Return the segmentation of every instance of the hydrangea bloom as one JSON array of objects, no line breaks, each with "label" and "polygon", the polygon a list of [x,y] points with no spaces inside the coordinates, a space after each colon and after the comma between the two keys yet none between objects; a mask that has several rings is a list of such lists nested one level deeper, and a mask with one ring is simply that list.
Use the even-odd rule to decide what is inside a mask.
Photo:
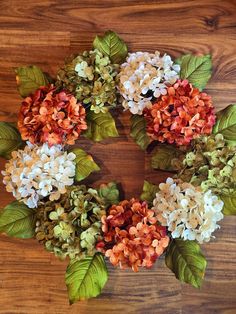
[{"label": "hydrangea bloom", "polygon": [[41,147],[27,143],[24,149],[12,152],[12,158],[5,165],[5,171],[1,171],[4,177],[3,181],[6,186],[6,190],[12,193],[17,200],[22,200],[28,207],[33,208],[37,207],[39,200],[48,196],[50,200],[56,200],[60,198],[60,195],[66,193],[66,187],[72,185],[74,181],[75,169],[75,165],[74,160],[77,156],[73,153],[68,153],[63,151],[60,145],[49,147],[46,143]]},{"label": "hydrangea bloom", "polygon": [[87,129],[85,118],[85,110],[83,106],[77,102],[76,98],[66,91],[57,92],[55,86],[51,85],[50,86],[42,87],[35,91],[33,95],[27,97],[23,100],[18,119],[18,127],[23,140],[29,140],[32,144],[45,143],[47,142],[50,146],[57,144],[68,144],[73,145],[83,130]]},{"label": "hydrangea bloom", "polygon": [[46,249],[54,254],[61,259],[65,259],[67,256],[72,259],[79,259],[84,258],[87,256],[93,256],[96,252],[96,242],[102,239],[101,218],[105,213],[105,207],[102,199],[98,196],[98,192],[95,190],[82,185],[80,186],[72,186],[68,188],[66,193],[62,195],[59,200],[53,201],[48,201],[41,203],[37,209],[36,216],[36,238],[40,243],[44,244]]},{"label": "hydrangea bloom", "polygon": [[147,132],[151,139],[172,144],[174,143],[178,145],[188,145],[192,139],[196,138],[201,134],[210,134],[215,121],[214,106],[213,108],[211,97],[205,93],[200,92],[197,88],[195,88],[186,80],[178,80],[174,85],[168,87],[166,95],[161,97],[151,108],[145,110],[145,117],[147,124]]},{"label": "hydrangea bloom", "polygon": [[200,243],[209,241],[213,232],[220,226],[216,223],[223,218],[222,210],[223,206],[223,202],[209,190],[205,193],[199,188],[194,187],[192,184],[183,182],[179,180],[174,181],[172,178],[168,178],[166,182],[159,185],[160,190],[156,195],[156,197],[153,202],[153,210],[155,210],[158,218],[162,225],[167,227],[173,238],[182,238],[185,240],[196,240]]},{"label": "hydrangea bloom", "polygon": [[96,49],[89,51],[85,51],[81,54],[74,56],[67,60],[64,67],[58,72],[57,79],[57,85],[66,89],[73,93],[78,100],[83,103],[85,107],[90,107],[90,109],[96,113],[103,112],[107,112],[108,108],[116,106],[116,87],[115,78],[117,74],[117,65],[112,64],[109,58]]},{"label": "hydrangea bloom", "polygon": [[157,218],[153,210],[149,209],[146,203],[133,199],[129,200],[125,200],[116,205],[111,206],[107,215],[102,217],[102,229],[104,233],[104,241],[97,244],[97,248],[103,251],[113,265],[118,265],[122,268],[131,267],[134,271],[138,271],[138,267],[151,267],[156,260],[163,252],[168,245],[169,239],[166,233],[166,228],[159,225]]},{"label": "hydrangea bloom", "polygon": [[173,63],[170,56],[166,54],[160,57],[160,52],[156,51],[155,53],[139,52],[129,54],[126,62],[121,65],[121,70],[118,76],[119,81],[118,88],[124,99],[123,102],[123,107],[130,110],[134,114],[142,114],[144,108],[151,108],[153,100],[157,99],[160,95],[166,95],[167,91],[167,84],[174,84],[179,77],[180,66]]},{"label": "hydrangea bloom", "polygon": [[210,189],[215,193],[225,193],[223,194],[233,193],[236,188],[236,146],[228,146],[222,134],[213,134],[209,136],[202,136],[191,143],[192,148],[190,152],[187,152],[183,161],[178,164],[178,168],[179,172],[178,177],[183,180],[191,183],[196,186],[200,186],[204,192]]}]

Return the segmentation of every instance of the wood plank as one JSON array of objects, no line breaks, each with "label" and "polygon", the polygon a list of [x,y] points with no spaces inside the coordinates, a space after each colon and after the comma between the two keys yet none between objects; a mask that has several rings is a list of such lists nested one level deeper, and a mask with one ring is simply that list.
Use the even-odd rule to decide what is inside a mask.
[{"label": "wood plank", "polygon": [[[217,110],[236,101],[236,0],[202,0],[145,0],[82,0],[78,1],[70,0],[0,0],[0,121],[16,121],[21,100],[16,89],[14,73],[14,67],[34,63],[54,76],[68,54],[91,48],[91,43],[95,35],[107,29],[112,29],[118,32],[128,44],[131,51],[141,50],[166,52],[176,57],[183,53],[211,53],[213,57],[213,76],[207,87],[207,91],[212,97]],[[206,314],[217,313],[232,314],[236,313],[236,227],[236,217],[226,217],[221,224],[221,229],[216,232],[216,239],[203,246],[203,250],[208,260],[208,265],[205,282],[200,290],[179,283],[165,265],[162,257],[151,270],[143,270],[136,274],[114,268],[108,263],[110,277],[103,293],[99,298],[81,302],[72,306],[68,305],[64,276],[66,265],[47,252],[35,240],[19,240],[0,235],[0,314],[52,314],[71,313],[88,314],[99,313],[176,314]],[[94,186],[100,183],[115,180],[123,185],[123,197],[140,196],[144,178],[156,183],[163,181],[170,173],[153,171],[150,167],[150,154],[142,152],[129,136],[129,114],[118,110],[115,114],[120,135],[118,139],[110,139],[96,145],[85,139],[80,139],[77,145],[91,153],[102,168],[102,172],[91,175],[86,182]],[[0,206],[3,207],[13,199],[5,190],[0,179]],[[0,159],[0,171],[4,166],[4,161]]]}]

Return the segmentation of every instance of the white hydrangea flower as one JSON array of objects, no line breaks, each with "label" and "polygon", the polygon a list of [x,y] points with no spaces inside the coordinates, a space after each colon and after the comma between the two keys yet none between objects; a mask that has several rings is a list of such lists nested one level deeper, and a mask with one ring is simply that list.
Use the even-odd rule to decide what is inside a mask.
[{"label": "white hydrangea flower", "polygon": [[224,218],[223,217],[222,211],[224,203],[215,195],[209,190],[205,193],[201,191],[200,187],[195,188],[192,184],[168,178],[165,183],[161,183],[159,186],[160,190],[156,195],[156,197],[153,202],[153,208],[157,213],[158,218],[162,225],[167,227],[173,238],[182,238],[185,240],[196,240],[200,243],[207,242],[209,241],[213,232],[220,227],[217,222]]},{"label": "white hydrangea flower", "polygon": [[124,100],[122,104],[125,109],[129,109],[132,113],[141,115],[144,109],[152,107],[152,99],[153,97],[157,98],[162,95],[166,95],[167,92],[166,85],[175,83],[179,77],[180,66],[173,63],[170,56],[166,54],[160,57],[160,52],[156,51],[155,53],[141,52],[132,53],[128,55],[126,62],[121,65],[121,69],[118,75],[119,80],[118,89]]},{"label": "white hydrangea flower", "polygon": [[75,166],[74,160],[77,156],[73,153],[68,153],[62,150],[62,146],[58,145],[50,147],[46,144],[39,146],[33,145],[28,142],[24,149],[12,152],[12,158],[5,164],[5,171],[2,171],[3,178],[3,182],[6,186],[6,190],[12,193],[17,200],[22,200],[28,207],[33,208],[37,207],[39,200],[48,196],[51,201],[56,200],[60,198],[60,195],[66,192],[66,186],[72,185],[74,181],[75,171],[76,166]]}]

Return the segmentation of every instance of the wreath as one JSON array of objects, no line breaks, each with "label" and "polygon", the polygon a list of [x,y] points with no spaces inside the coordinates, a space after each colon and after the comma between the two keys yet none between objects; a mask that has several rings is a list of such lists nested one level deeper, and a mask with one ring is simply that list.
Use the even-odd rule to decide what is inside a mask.
[{"label": "wreath", "polygon": [[[108,278],[105,257],[114,265],[122,269],[129,268],[136,272],[141,267],[150,268],[163,253],[167,267],[173,271],[177,279],[197,287],[201,286],[207,263],[199,244],[210,241],[224,215],[236,214],[236,105],[231,105],[216,114],[210,96],[203,90],[211,76],[212,68],[211,56],[186,54],[173,61],[168,54],[141,52],[129,53],[126,44],[116,33],[109,31],[102,36],[96,36],[91,50],[69,57],[54,79],[35,65],[16,68],[16,79],[19,92],[23,99],[20,107],[17,124],[0,121],[0,155],[8,160],[2,173],[6,190],[14,195],[16,200],[3,208],[0,214],[0,232],[16,238],[34,238],[58,258],[69,261],[65,277],[70,303],[99,295]],[[120,105],[131,112],[131,136],[143,150],[152,149],[152,168],[170,171],[173,175],[158,186],[145,181],[140,199],[120,200],[118,185],[112,181],[94,189],[80,183],[94,171],[99,171],[99,167],[90,155],[80,148],[72,148],[81,135],[97,142],[106,138],[119,136],[111,112]]]}]

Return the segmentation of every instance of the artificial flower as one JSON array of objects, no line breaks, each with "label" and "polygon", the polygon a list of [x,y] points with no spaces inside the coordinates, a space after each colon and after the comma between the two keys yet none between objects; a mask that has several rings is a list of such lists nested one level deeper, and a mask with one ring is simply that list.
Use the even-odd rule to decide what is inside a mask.
[{"label": "artificial flower", "polygon": [[138,267],[151,267],[156,260],[163,252],[168,245],[169,239],[166,233],[166,228],[159,225],[158,220],[153,210],[149,209],[146,202],[141,202],[132,198],[131,200],[125,200],[116,205],[111,206],[108,211],[107,215],[102,217],[102,227],[104,240],[97,244],[97,248],[103,251],[113,265],[118,265],[122,268],[131,267],[134,271],[138,271]]},{"label": "artificial flower", "polygon": [[161,97],[150,109],[146,109],[144,114],[147,125],[147,133],[152,140],[157,140],[161,142],[167,142],[171,144],[184,145],[188,145],[191,140],[202,134],[209,134],[212,132],[212,128],[215,122],[214,108],[212,104],[211,97],[195,88],[186,80],[178,80],[174,85],[168,87],[166,95]]},{"label": "artificial flower", "polygon": [[78,101],[82,102],[85,107],[90,107],[90,109],[96,113],[102,112],[106,112],[108,108],[116,106],[116,88],[115,79],[117,72],[117,66],[111,63],[110,59],[99,51],[97,49],[90,51],[85,51],[81,54],[74,56],[67,60],[64,67],[58,72],[56,86],[65,88],[75,95]]},{"label": "artificial flower", "polygon": [[85,118],[85,110],[83,106],[77,102],[76,98],[65,90],[57,92],[55,87],[52,85],[51,85],[38,88],[34,94],[25,98],[22,103],[19,114],[18,121],[18,127],[23,140],[29,140],[32,144],[47,143],[51,146],[58,144],[68,144],[73,145],[82,131],[87,129]]},{"label": "artificial flower", "polygon": [[178,171],[179,169],[178,177],[185,181],[188,181],[196,186],[200,185],[203,191],[210,189],[215,193],[222,193],[227,194],[234,191],[236,188],[236,146],[228,146],[222,134],[215,134],[217,135],[202,136],[191,143],[191,151],[187,152],[182,162],[178,164]]},{"label": "artificial flower", "polygon": [[131,113],[142,115],[144,108],[151,108],[154,100],[167,93],[167,85],[174,84],[179,77],[180,66],[174,63],[169,55],[165,54],[161,57],[160,52],[156,51],[155,53],[141,52],[132,53],[128,55],[126,62],[121,65],[121,69],[118,75],[118,89],[123,98],[122,104],[125,109],[129,109]]},{"label": "artificial flower", "polygon": [[61,259],[65,259],[67,256],[72,259],[80,259],[89,256],[93,256],[96,252],[96,242],[101,239],[102,230],[101,229],[101,218],[105,213],[103,201],[98,195],[98,193],[95,189],[87,188],[83,185],[81,186],[74,186],[67,188],[66,193],[62,195],[58,200],[50,201],[50,200],[40,204],[36,213],[36,238],[40,243],[44,244],[46,249],[54,254]]},{"label": "artificial flower", "polygon": [[173,238],[181,238],[185,240],[196,240],[200,243],[207,242],[211,239],[213,232],[220,227],[217,222],[223,219],[222,209],[224,204],[220,199],[209,190],[205,192],[202,191],[200,187],[194,187],[192,184],[168,178],[165,183],[161,183],[159,186],[160,190],[157,194],[153,202],[153,209],[156,213],[158,219],[162,225],[167,227]]},{"label": "artificial flower", "polygon": [[66,187],[72,185],[74,181],[75,171],[75,164],[74,160],[77,156],[73,153],[68,153],[63,151],[60,145],[49,147],[46,143],[41,146],[33,145],[28,142],[24,149],[12,152],[12,158],[5,164],[5,171],[1,171],[4,177],[3,182],[6,186],[6,190],[12,193],[15,198],[22,201],[30,208],[34,208],[38,206],[39,201],[48,196],[50,200],[59,199],[61,194],[66,193]]},{"label": "artificial flower", "polygon": [[157,140],[161,142],[167,142],[171,144],[184,145],[188,145],[191,140],[202,134],[210,134],[215,121],[214,106],[213,108],[211,97],[195,88],[186,80],[179,80],[173,85],[168,87],[167,94],[161,97],[150,109],[146,109],[144,114],[147,125],[147,133],[152,140]]}]

